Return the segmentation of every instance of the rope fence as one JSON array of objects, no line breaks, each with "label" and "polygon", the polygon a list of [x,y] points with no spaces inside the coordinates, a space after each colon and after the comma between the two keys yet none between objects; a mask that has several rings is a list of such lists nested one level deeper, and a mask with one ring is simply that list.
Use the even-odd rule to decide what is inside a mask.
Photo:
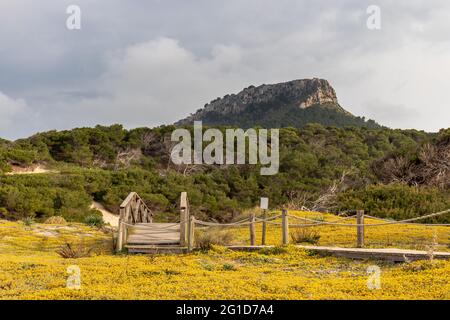
[{"label": "rope fence", "polygon": [[[283,210],[281,215],[272,216],[266,218],[256,217],[253,213],[247,218],[239,221],[228,223],[207,222],[193,218],[192,222],[192,229],[197,225],[201,228],[226,227],[237,227],[235,228],[249,227],[250,237],[250,245],[256,245],[256,225],[263,225],[262,234],[263,244],[265,244],[267,225],[281,227],[281,232],[282,244],[285,245],[289,243],[289,228],[299,228],[328,227],[347,227],[356,229],[356,247],[364,247],[365,233],[365,228],[401,225],[410,226],[437,227],[449,227],[450,223],[416,223],[418,221],[440,216],[450,213],[450,209],[408,219],[399,220],[399,221],[380,218],[369,215],[365,215],[363,210],[357,211],[357,214],[330,221],[325,221],[324,217],[320,215],[317,219],[288,214],[287,210]],[[417,245],[422,245],[425,240],[421,238],[411,243]],[[364,218],[380,221],[379,223],[370,223],[365,222]],[[391,243],[390,235],[386,234],[387,242]],[[447,240],[450,241],[450,229]],[[381,244],[381,242],[374,242],[370,244]],[[297,223],[290,223],[289,220],[293,220]],[[395,230],[396,235],[401,230]],[[301,220],[303,223],[296,222]]]}]

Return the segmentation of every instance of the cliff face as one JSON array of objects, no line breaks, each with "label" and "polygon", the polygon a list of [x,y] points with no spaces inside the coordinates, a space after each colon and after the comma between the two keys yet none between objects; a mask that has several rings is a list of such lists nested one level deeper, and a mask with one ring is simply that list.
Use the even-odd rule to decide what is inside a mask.
[{"label": "cliff face", "polygon": [[[235,125],[245,127],[257,125],[276,127],[290,126],[299,127],[311,122],[317,122],[326,125],[352,125],[353,119],[358,119],[341,107],[338,102],[335,91],[327,80],[314,78],[298,80],[275,84],[264,84],[257,87],[251,86],[236,94],[230,94],[212,101],[187,118],[178,121],[175,125],[185,125],[190,124],[194,121],[202,121],[206,124],[225,125]],[[335,124],[333,119],[338,119]],[[326,119],[321,122],[321,118]]]}]

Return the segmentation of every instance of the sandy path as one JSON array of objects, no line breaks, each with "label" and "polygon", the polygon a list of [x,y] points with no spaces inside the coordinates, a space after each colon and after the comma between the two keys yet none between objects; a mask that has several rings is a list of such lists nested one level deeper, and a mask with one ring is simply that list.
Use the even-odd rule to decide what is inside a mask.
[{"label": "sandy path", "polygon": [[118,226],[119,219],[119,215],[114,214],[106,209],[102,204],[94,201],[91,205],[90,207],[91,209],[95,209],[101,212],[102,213],[104,222],[111,225],[111,226],[116,227]]},{"label": "sandy path", "polygon": [[7,175],[13,175],[32,174],[37,174],[50,173],[57,172],[53,170],[49,170],[39,165],[36,166],[33,166],[24,168],[22,167],[16,166],[12,166],[12,172],[9,172],[5,174]]}]

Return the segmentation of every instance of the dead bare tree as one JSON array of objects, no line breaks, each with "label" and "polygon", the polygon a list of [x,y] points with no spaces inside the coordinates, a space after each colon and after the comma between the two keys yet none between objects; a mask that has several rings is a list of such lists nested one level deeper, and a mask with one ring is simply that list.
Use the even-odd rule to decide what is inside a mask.
[{"label": "dead bare tree", "polygon": [[383,183],[389,183],[396,182],[411,185],[424,185],[435,186],[444,189],[450,188],[450,142],[445,140],[435,143],[428,143],[423,145],[417,153],[415,158],[408,156],[398,155],[385,158],[374,163],[372,167],[373,171]]},{"label": "dead bare tree", "polygon": [[288,192],[288,196],[289,200],[285,205],[287,209],[295,210],[308,211],[329,211],[333,210],[336,206],[336,198],[338,193],[344,190],[347,186],[347,177],[355,171],[353,169],[349,169],[343,171],[339,179],[337,179],[322,193],[316,198],[312,193],[303,191],[295,190]]},{"label": "dead bare tree", "polygon": [[334,181],[330,187],[314,201],[312,203],[310,210],[313,211],[330,211],[336,207],[336,200],[337,194],[345,188],[345,180],[349,174],[353,173],[352,169],[343,171],[340,178]]}]

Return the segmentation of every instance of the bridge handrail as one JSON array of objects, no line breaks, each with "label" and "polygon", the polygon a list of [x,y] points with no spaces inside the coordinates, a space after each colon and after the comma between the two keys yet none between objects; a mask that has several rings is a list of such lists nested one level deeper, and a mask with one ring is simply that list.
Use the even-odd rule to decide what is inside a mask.
[{"label": "bridge handrail", "polygon": [[120,220],[129,223],[152,223],[153,217],[154,215],[152,211],[146,204],[139,195],[135,192],[131,192],[122,203],[120,206]]},{"label": "bridge handrail", "polygon": [[127,229],[130,224],[143,223],[152,223],[154,214],[148,207],[139,195],[135,192],[131,192],[125,199],[120,206],[119,229],[116,247],[118,251],[121,251],[126,243],[127,235]]}]

